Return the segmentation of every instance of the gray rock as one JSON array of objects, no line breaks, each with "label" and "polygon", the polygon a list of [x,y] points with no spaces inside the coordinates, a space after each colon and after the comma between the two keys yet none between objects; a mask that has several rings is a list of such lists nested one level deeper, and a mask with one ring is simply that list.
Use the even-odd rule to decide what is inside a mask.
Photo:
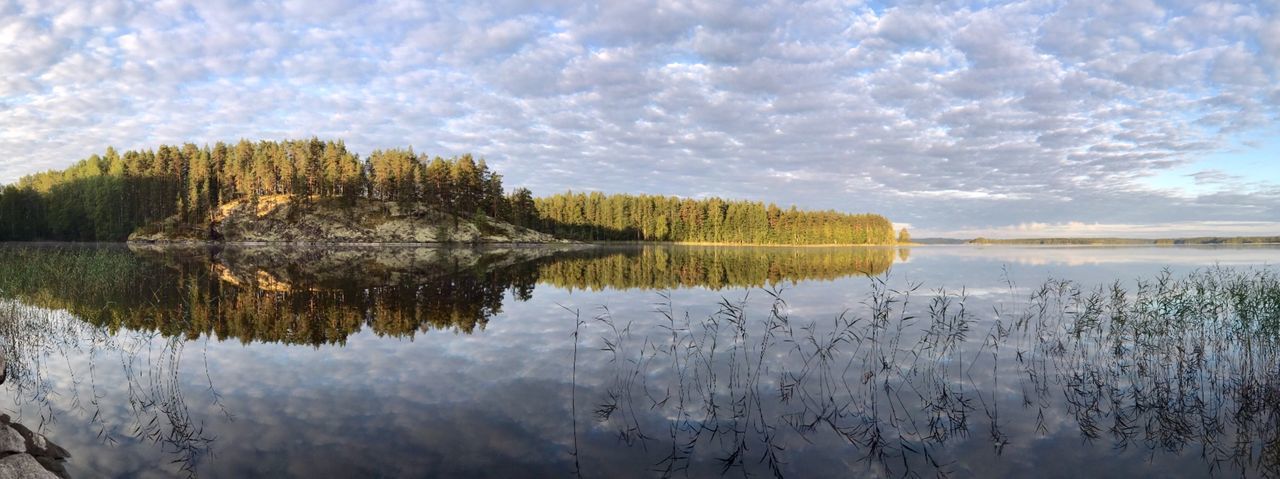
[{"label": "gray rock", "polygon": [[0,425],[0,454],[9,453],[17,453],[26,452],[26,439],[19,432],[8,426]]},{"label": "gray rock", "polygon": [[30,455],[24,454],[13,454],[0,459],[0,477],[10,479],[58,479],[58,476],[42,467],[40,463]]},{"label": "gray rock", "polygon": [[34,456],[35,459],[47,470],[53,473],[62,479],[70,479],[70,475],[65,466],[65,461],[63,460],[50,457]]},{"label": "gray rock", "polygon": [[47,440],[44,435],[35,432],[21,424],[17,423],[9,423],[9,427],[17,431],[24,442],[25,451],[35,456],[48,457],[56,459],[66,459],[71,457],[69,451]]}]

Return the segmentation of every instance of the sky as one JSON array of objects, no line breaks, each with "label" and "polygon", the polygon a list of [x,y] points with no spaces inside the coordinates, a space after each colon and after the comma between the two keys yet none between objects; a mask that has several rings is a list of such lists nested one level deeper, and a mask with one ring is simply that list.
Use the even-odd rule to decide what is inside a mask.
[{"label": "sky", "polygon": [[506,185],[548,194],[570,190],[750,199],[815,209],[881,213],[919,237],[1280,235],[1280,2],[1053,1],[901,3],[864,2],[486,1],[440,2],[386,1],[0,1],[0,184],[46,169],[63,168],[110,145],[122,149],[153,148],[162,143],[234,141],[240,139],[341,138],[358,153],[403,145],[434,155],[479,154],[504,175]]}]

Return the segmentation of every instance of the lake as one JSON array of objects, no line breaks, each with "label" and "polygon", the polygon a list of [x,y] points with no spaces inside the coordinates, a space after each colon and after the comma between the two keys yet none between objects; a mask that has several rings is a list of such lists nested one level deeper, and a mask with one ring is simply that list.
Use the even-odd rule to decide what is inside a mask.
[{"label": "lake", "polygon": [[799,248],[644,245],[480,248],[230,246],[217,248],[102,245],[7,245],[0,248],[0,342],[8,364],[0,410],[71,452],[64,465],[71,477],[651,477],[684,476],[876,477],[927,476],[991,477],[1274,476],[1280,473],[1280,258],[1278,247],[1031,247]]}]

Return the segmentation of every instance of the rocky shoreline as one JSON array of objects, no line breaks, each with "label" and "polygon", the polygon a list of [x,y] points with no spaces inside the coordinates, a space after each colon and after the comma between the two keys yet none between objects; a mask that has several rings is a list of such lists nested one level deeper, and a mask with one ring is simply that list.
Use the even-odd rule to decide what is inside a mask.
[{"label": "rocky shoreline", "polygon": [[[67,450],[51,442],[43,435],[34,431],[19,423],[13,422],[7,414],[0,414],[0,478],[11,479],[66,479],[70,477],[65,467],[65,463],[71,456]],[[0,356],[0,385],[4,382],[7,376],[7,369],[5,359]]]},{"label": "rocky shoreline", "polygon": [[255,201],[239,200],[222,205],[211,217],[208,224],[196,225],[184,223],[177,216],[140,228],[128,237],[129,242],[155,243],[216,242],[239,243],[302,243],[325,244],[353,243],[464,244],[489,243],[559,243],[568,242],[546,234],[483,215],[457,215],[445,212],[420,202],[406,202],[359,199],[349,204],[333,198],[304,201],[290,195],[262,196]]},{"label": "rocky shoreline", "polygon": [[50,479],[59,478],[66,479],[70,477],[65,467],[65,463],[71,456],[67,450],[48,440],[44,435],[34,432],[20,423],[12,422],[8,415],[0,415],[0,478],[46,478]]}]

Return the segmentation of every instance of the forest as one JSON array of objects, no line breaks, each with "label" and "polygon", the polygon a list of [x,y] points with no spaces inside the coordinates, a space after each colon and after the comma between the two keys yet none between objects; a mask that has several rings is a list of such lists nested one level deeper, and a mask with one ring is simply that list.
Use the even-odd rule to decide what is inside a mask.
[{"label": "forest", "polygon": [[785,209],[757,202],[713,198],[696,200],[661,196],[567,192],[536,200],[527,188],[503,189],[503,176],[469,154],[447,158],[416,153],[411,148],[376,150],[363,158],[348,150],[343,140],[304,140],[218,142],[212,146],[189,143],[121,153],[110,147],[67,168],[30,175],[0,190],[0,241],[123,241],[138,228],[175,217],[178,223],[208,229],[208,239],[216,239],[213,226],[221,205],[273,195],[289,195],[290,201],[313,202],[325,198],[423,203],[465,219],[481,215],[570,239],[593,241],[621,240],[761,244],[892,244],[898,238],[890,222],[880,215]]},{"label": "forest", "polygon": [[[831,244],[893,244],[897,238],[891,222],[883,216],[872,214],[849,214],[832,211],[802,211],[793,206],[787,209],[752,201],[725,200],[720,198],[692,199],[666,196],[567,192],[535,200],[538,228],[560,237],[586,241],[609,240],[659,241],[707,243],[814,245]],[[909,238],[904,231],[898,235]]]},{"label": "forest", "polygon": [[524,188],[505,196],[501,176],[468,154],[448,159],[417,154],[411,149],[376,150],[364,159],[350,152],[342,141],[311,140],[222,143],[201,147],[189,143],[178,146],[162,145],[154,150],[118,152],[109,147],[103,155],[93,155],[66,169],[27,176],[0,192],[0,240],[122,241],[137,228],[175,215],[185,223],[198,225],[208,223],[221,205],[238,200],[253,201],[264,195],[292,195],[299,202],[325,197],[401,201],[421,201],[447,212],[469,216],[478,213],[518,224],[530,224],[534,215],[532,194]]}]

